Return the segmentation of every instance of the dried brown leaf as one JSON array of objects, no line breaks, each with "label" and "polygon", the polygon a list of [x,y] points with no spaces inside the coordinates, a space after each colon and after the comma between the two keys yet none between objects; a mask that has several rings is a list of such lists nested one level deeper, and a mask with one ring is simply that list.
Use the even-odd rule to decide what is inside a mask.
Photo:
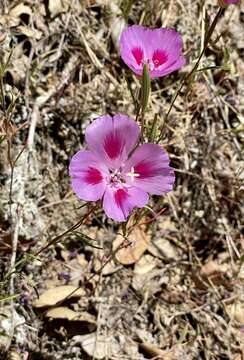
[{"label": "dried brown leaf", "polygon": [[140,344],[139,343],[139,347],[147,354],[153,357],[157,357],[157,359],[168,360],[175,360],[174,354],[171,352],[166,352],[160,349],[155,345],[148,342],[144,342]]},{"label": "dried brown leaf", "polygon": [[69,6],[67,1],[61,0],[49,0],[48,4],[48,8],[50,12],[52,18],[53,18],[62,13],[67,11]]},{"label": "dried brown leaf", "polygon": [[96,317],[86,312],[78,312],[71,309],[67,307],[57,307],[47,311],[45,314],[45,317],[53,319],[65,319],[71,321],[77,321],[89,323],[89,324],[96,325]]},{"label": "dried brown leaf", "polygon": [[30,7],[26,5],[25,5],[22,3],[19,4],[10,10],[9,14],[11,17],[15,17],[16,18],[23,14],[26,14],[31,15],[32,13],[32,11]]},{"label": "dried brown leaf", "polygon": [[[104,265],[105,260],[103,261],[95,257],[93,265],[94,269],[95,272],[100,273],[100,272],[104,275],[109,275],[114,273],[120,269],[121,267],[121,265],[117,266],[113,260],[107,262],[105,266]],[[102,268],[102,272],[101,270]]]},{"label": "dried brown leaf", "polygon": [[[123,247],[118,251],[117,252],[115,256],[116,258],[121,264],[126,265],[132,264],[138,261],[143,254],[147,249],[149,245],[150,239],[150,235],[146,234],[144,230],[138,227],[134,227],[134,228],[128,237],[128,244]],[[119,234],[118,234],[113,244],[113,248],[114,250],[118,248],[119,246],[123,244],[124,240],[123,236]]]},{"label": "dried brown leaf", "polygon": [[169,278],[168,276],[164,274],[164,269],[155,269],[153,270],[143,274],[135,274],[133,277],[132,283],[132,287],[137,291],[139,291],[144,294],[147,292],[148,293],[153,294],[160,291],[162,285],[164,284],[164,285],[168,283],[169,282]]},{"label": "dried brown leaf", "polygon": [[226,306],[226,310],[229,316],[232,320],[234,320],[242,325],[244,325],[244,303],[240,302],[237,302]]},{"label": "dried brown leaf", "polygon": [[179,258],[179,253],[177,249],[174,245],[172,245],[170,241],[164,238],[160,238],[153,240],[150,244],[148,250],[152,255],[161,259],[165,259],[170,260],[174,259],[175,260]]},{"label": "dried brown leaf", "polygon": [[43,34],[39,31],[35,29],[33,29],[28,26],[19,25],[16,29],[17,32],[31,39],[32,38],[39,40],[41,39],[42,35]]},{"label": "dried brown leaf", "polygon": [[34,301],[33,302],[33,306],[37,308],[52,306],[58,303],[63,300],[67,297],[70,296],[69,298],[75,298],[80,297],[85,295],[85,291],[81,288],[77,290],[74,294],[70,295],[71,293],[76,289],[76,287],[71,285],[65,285],[61,286],[46,290],[39,298]]},{"label": "dried brown leaf", "polygon": [[145,274],[149,272],[154,269],[157,265],[158,260],[154,257],[148,254],[146,254],[141,257],[139,261],[135,264],[134,271],[135,274],[139,274],[140,275]]},{"label": "dried brown leaf", "polygon": [[67,307],[58,307],[49,310],[45,313],[45,317],[55,319],[61,319],[74,320],[77,316],[78,314],[74,311],[70,309]]},{"label": "dried brown leaf", "polygon": [[94,331],[94,333],[88,335],[82,336],[79,337],[83,349],[87,354],[95,359],[99,359],[110,358],[113,356],[117,356],[118,355],[120,351],[120,347],[117,341],[112,337],[106,337],[101,335],[97,335]]}]

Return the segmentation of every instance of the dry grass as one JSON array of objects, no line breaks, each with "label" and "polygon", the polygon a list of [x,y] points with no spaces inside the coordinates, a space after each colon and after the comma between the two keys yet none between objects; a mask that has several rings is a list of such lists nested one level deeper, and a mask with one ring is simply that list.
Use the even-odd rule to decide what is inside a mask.
[{"label": "dry grass", "polygon": [[[106,359],[231,359],[239,360],[243,359],[243,250],[243,124],[241,96],[243,92],[243,40],[240,35],[243,22],[240,7],[229,7],[224,13],[200,67],[216,67],[215,69],[198,72],[193,82],[183,89],[164,127],[163,145],[169,153],[177,175],[175,190],[164,198],[155,198],[150,202],[156,212],[165,207],[166,211],[146,228],[153,244],[137,264],[126,266],[112,262],[107,270],[99,273],[98,269],[109,256],[119,227],[106,219],[102,211],[97,210],[95,215],[88,217],[81,227],[81,232],[94,239],[101,250],[86,245],[78,238],[70,235],[32,260],[19,266],[15,279],[8,273],[12,253],[11,232],[15,231],[17,250],[15,262],[21,261],[26,253],[35,253],[49,241],[75,223],[86,211],[71,191],[67,169],[70,157],[82,146],[84,129],[97,116],[106,113],[124,112],[133,117],[134,107],[125,79],[135,88],[138,80],[132,77],[119,58],[116,42],[118,27],[124,24],[116,1],[87,0],[59,1],[6,1],[2,3],[1,25],[6,37],[1,44],[1,54],[4,60],[13,51],[5,78],[6,106],[11,102],[11,96],[18,96],[11,121],[16,128],[27,122],[27,126],[18,131],[12,139],[10,153],[12,159],[17,157],[28,138],[28,143],[15,165],[13,174],[11,219],[9,212],[9,193],[11,173],[6,140],[1,143],[0,178],[0,239],[2,286],[2,298],[11,293],[18,296],[10,301],[1,301],[2,319],[0,341],[3,359],[21,350],[21,358],[27,359],[90,359],[82,342],[89,330],[78,322],[70,324],[68,320],[51,321],[33,308],[32,301],[47,288],[65,284],[82,285],[87,295],[69,306],[72,310],[88,312],[96,318],[96,340],[104,343],[104,337],[115,343]],[[150,108],[146,116],[149,125],[157,114],[161,126],[182,75],[190,70],[198,55],[204,39],[206,13],[212,18],[217,10],[212,1],[153,1],[137,1],[129,8],[129,1],[123,1],[129,23],[142,23],[148,26],[163,26],[174,27],[183,34],[184,49],[189,64],[179,73],[153,81]],[[9,338],[7,328],[12,316],[15,320],[13,338]],[[14,283],[9,293],[8,282],[10,277]],[[4,120],[3,107],[0,114]]]}]

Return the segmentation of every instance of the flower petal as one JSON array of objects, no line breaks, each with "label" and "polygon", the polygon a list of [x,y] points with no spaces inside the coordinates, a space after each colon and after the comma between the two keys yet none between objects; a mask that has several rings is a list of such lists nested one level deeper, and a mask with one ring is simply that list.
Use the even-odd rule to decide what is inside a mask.
[{"label": "flower petal", "polygon": [[86,139],[89,149],[93,151],[111,168],[117,168],[121,166],[122,162],[126,160],[130,151],[132,150],[139,136],[140,128],[136,122],[125,115],[119,114],[112,117],[108,115],[101,116],[91,123],[88,127],[85,134]]},{"label": "flower petal", "polygon": [[141,208],[145,206],[148,201],[148,194],[144,191],[134,187],[122,188],[115,188],[108,186],[105,192],[103,200],[103,207],[105,212],[108,217],[116,221],[121,222],[126,221],[128,216],[135,207]]},{"label": "flower petal", "polygon": [[142,75],[143,63],[147,62],[149,65],[151,78],[158,77],[166,75],[178,69],[184,65],[186,61],[182,54],[182,36],[175,30],[166,28],[152,29],[137,25],[133,25],[124,30],[121,36],[120,42],[121,56],[124,62],[138,75]]},{"label": "flower petal", "polygon": [[141,75],[143,66],[142,61],[145,56],[145,47],[149,40],[150,42],[149,35],[150,35],[149,30],[142,26],[138,25],[134,25],[126,28],[122,33],[120,40],[120,46],[121,56],[123,60],[136,74]]},{"label": "flower petal", "polygon": [[160,51],[163,51],[164,56],[168,60],[161,62],[158,66],[154,60],[154,68],[151,72],[151,77],[157,77],[164,76],[180,68],[186,64],[186,60],[182,54],[183,41],[181,35],[176,31],[172,29],[163,28],[153,30],[152,40],[149,44],[148,53],[149,58],[156,59],[157,63],[159,58],[154,56]]},{"label": "flower petal", "polygon": [[160,29],[155,29],[151,30],[151,40],[148,44],[147,49],[147,53],[148,57],[153,58],[155,51],[160,50],[160,49],[164,51],[165,55],[167,55],[168,59],[169,62],[174,61],[181,55],[181,53],[183,45],[182,37],[176,30],[168,28],[158,28]]},{"label": "flower petal", "polygon": [[126,175],[126,181],[132,185],[145,191],[153,195],[161,195],[168,192],[172,190],[175,178],[173,169],[169,167],[169,158],[166,152],[159,145],[153,144],[143,144],[137,148],[125,165],[124,172]]},{"label": "flower petal", "polygon": [[155,78],[165,76],[179,69],[186,64],[186,59],[182,56],[180,56],[176,61],[170,64],[168,64],[167,68],[166,66],[161,68],[162,69],[157,68],[152,71],[151,72],[150,74],[151,78]]},{"label": "flower petal", "polygon": [[72,157],[69,168],[69,173],[72,179],[72,187],[77,196],[81,199],[87,201],[96,201],[102,198],[105,191],[106,185],[106,177],[109,176],[109,172],[107,168],[95,154],[90,151],[82,150],[79,151]]},{"label": "flower petal", "polygon": [[236,4],[241,0],[219,0],[219,5],[222,7],[226,6],[230,4]]}]

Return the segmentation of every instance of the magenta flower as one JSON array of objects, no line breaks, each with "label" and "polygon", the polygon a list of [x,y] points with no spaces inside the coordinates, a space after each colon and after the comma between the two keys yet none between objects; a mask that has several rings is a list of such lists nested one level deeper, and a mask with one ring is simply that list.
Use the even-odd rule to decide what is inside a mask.
[{"label": "magenta flower", "polygon": [[121,56],[123,60],[134,73],[141,76],[143,69],[143,65],[147,62],[149,69],[151,78],[164,76],[180,68],[187,62],[182,54],[182,36],[174,30],[165,28],[153,29],[149,29],[145,27],[137,25],[133,25],[125,29],[121,35],[120,44]]},{"label": "magenta flower", "polygon": [[148,201],[149,194],[162,195],[172,190],[174,179],[174,172],[169,166],[169,157],[159,145],[153,144],[144,144],[137,147],[130,157],[128,157],[138,140],[140,133],[140,128],[137,123],[125,115],[118,114],[113,117],[106,115],[100,117],[87,127],[85,134],[86,140],[89,150],[80,150],[73,156],[70,163],[69,172],[72,179],[72,187],[77,196],[81,199],[87,201],[96,201],[101,199],[103,204],[103,208],[107,216],[116,221],[125,221],[127,217],[135,207],[140,208],[144,207]]},{"label": "magenta flower", "polygon": [[238,0],[219,0],[219,5],[221,6],[225,6],[231,4],[236,4],[240,1]]}]

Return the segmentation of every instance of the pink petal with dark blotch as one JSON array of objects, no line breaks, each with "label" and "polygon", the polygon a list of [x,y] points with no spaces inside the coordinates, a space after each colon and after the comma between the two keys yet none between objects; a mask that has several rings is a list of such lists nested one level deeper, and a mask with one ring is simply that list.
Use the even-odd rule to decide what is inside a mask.
[{"label": "pink petal with dark blotch", "polygon": [[[174,30],[165,28],[151,29],[138,25],[134,25],[125,29],[121,35],[120,46],[121,56],[123,60],[131,69],[134,72],[138,75],[142,75],[143,63],[148,62],[150,65],[150,75],[152,78],[157,77],[164,76],[182,67],[186,62],[184,57],[182,54],[182,38],[180,34]],[[141,54],[143,54],[143,61],[141,61]]]},{"label": "pink petal with dark blotch", "polygon": [[127,217],[132,211],[135,207],[140,208],[144,207],[148,201],[148,194],[144,191],[131,186],[132,187],[118,188],[113,188],[108,186],[105,192],[103,200],[103,207],[105,212],[108,217],[116,221],[121,222],[126,221]]},{"label": "pink petal with dark blotch", "polygon": [[86,130],[85,136],[89,149],[93,151],[108,167],[117,168],[127,159],[129,153],[133,148],[140,134],[140,128],[136,122],[125,115],[121,114],[118,114],[114,116],[105,115],[98,118],[89,125]]},{"label": "pink petal with dark blotch", "polygon": [[71,177],[72,181],[72,187],[77,196],[81,199],[87,201],[96,201],[102,198],[105,191],[106,185],[106,177],[109,176],[109,171],[108,169],[95,154],[90,151],[80,150],[72,157],[69,168],[69,173]]},{"label": "pink petal with dark blotch", "polygon": [[97,169],[91,166],[90,165],[85,173],[84,181],[89,185],[96,185],[102,182],[103,180],[103,176],[101,172]]},{"label": "pink petal with dark blotch", "polygon": [[132,53],[132,54],[134,57],[138,65],[140,66],[142,65],[143,57],[143,50],[141,48],[137,47],[131,49]]},{"label": "pink petal with dark blotch", "polygon": [[106,137],[105,135],[104,144],[103,142],[105,152],[111,160],[113,160],[121,156],[123,152],[123,149],[125,145],[124,139],[115,131],[111,131]]},{"label": "pink petal with dark blotch", "polygon": [[162,65],[167,62],[168,58],[167,53],[165,51],[160,49],[156,49],[153,53],[152,60],[154,64],[155,68],[157,68],[161,66]]},{"label": "pink petal with dark blotch", "polygon": [[120,48],[121,56],[123,60],[137,75],[141,75],[142,73],[143,64],[141,60],[139,63],[139,48],[140,50],[140,55],[143,54],[143,58],[146,58],[148,54],[146,53],[147,48],[145,44],[147,44],[150,40],[150,36],[151,34],[148,29],[142,26],[138,25],[134,25],[126,28],[122,33],[120,40]]},{"label": "pink petal with dark blotch", "polygon": [[[124,173],[127,174],[126,178],[128,183],[149,193],[153,195],[162,195],[172,190],[175,178],[173,169],[169,165],[169,158],[167,154],[160,145],[152,144],[143,144],[137,148],[125,165]],[[136,176],[131,176],[132,169]]]},{"label": "pink petal with dark blotch", "polygon": [[168,66],[159,70],[157,69],[153,70],[150,75],[152,78],[156,78],[158,77],[165,76],[179,69],[186,64],[186,61],[184,57],[179,57],[176,61],[172,63]]}]

